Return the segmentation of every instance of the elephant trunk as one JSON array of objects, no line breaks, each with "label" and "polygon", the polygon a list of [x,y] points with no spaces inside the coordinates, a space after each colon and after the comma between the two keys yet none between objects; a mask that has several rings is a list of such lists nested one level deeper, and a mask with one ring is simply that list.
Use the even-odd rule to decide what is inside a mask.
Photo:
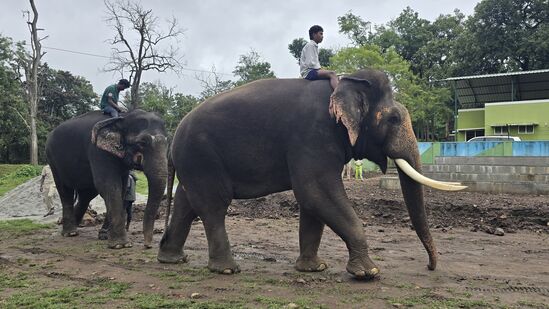
[{"label": "elephant trunk", "polygon": [[[411,178],[399,168],[398,169],[399,177],[403,195],[412,224],[419,238],[423,244],[429,256],[428,270],[433,270],[436,268],[437,260],[437,251],[432,237],[430,232],[425,209],[423,186]],[[421,165],[418,151],[416,151],[411,153],[409,157],[406,159],[415,170],[421,173]]]},{"label": "elephant trunk", "polygon": [[145,247],[150,248],[152,247],[152,243],[154,224],[163,195],[166,187],[167,175],[166,139],[163,135],[152,139],[152,145],[150,153],[144,153],[143,169],[148,181],[148,195],[147,204],[144,213],[143,223],[144,243]]}]

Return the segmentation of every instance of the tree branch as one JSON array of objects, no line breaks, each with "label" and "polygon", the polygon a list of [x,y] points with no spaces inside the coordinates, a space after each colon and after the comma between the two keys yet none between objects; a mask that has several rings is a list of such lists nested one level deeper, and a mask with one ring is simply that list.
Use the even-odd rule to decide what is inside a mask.
[{"label": "tree branch", "polygon": [[11,106],[8,106],[12,109],[16,112],[16,113],[21,119],[29,131],[30,131],[31,128],[27,121],[24,117],[15,107]]}]

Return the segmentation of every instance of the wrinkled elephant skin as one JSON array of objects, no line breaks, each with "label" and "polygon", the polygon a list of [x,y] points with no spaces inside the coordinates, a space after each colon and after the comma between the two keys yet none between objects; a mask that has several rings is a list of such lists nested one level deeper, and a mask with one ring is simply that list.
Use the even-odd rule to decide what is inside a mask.
[{"label": "wrinkled elephant skin", "polygon": [[[46,145],[46,153],[63,206],[63,236],[77,236],[77,228],[91,200],[99,194],[105,201],[107,212],[105,223],[99,234],[99,239],[108,239],[108,247],[116,249],[131,247],[125,231],[126,213],[123,207],[123,199],[126,190],[129,171],[133,169],[142,170],[146,175],[149,186],[149,194],[143,223],[144,227],[145,246],[151,247],[154,220],[165,188],[167,177],[167,145],[164,121],[154,114],[140,110],[135,110],[116,118],[111,118],[98,111],[85,114],[62,123],[50,133]],[[75,196],[78,200],[75,206]]]},{"label": "wrinkled elephant skin", "polygon": [[[317,255],[324,227],[328,226],[343,239],[349,250],[347,271],[358,278],[372,278],[381,272],[368,255],[368,247],[361,222],[345,192],[341,176],[344,164],[350,160],[367,158],[386,170],[388,158],[402,158],[419,171],[420,165],[417,143],[406,108],[394,100],[388,77],[382,71],[362,70],[340,80],[338,87],[333,92],[327,80],[312,81],[297,79],[272,79],[256,81],[208,99],[184,118],[177,129],[171,147],[171,160],[180,183],[175,194],[173,214],[161,242],[158,258],[160,262],[173,263],[187,261],[183,248],[193,220],[198,216],[202,219],[208,241],[210,270],[225,274],[238,272],[239,268],[232,256],[224,221],[227,208],[232,199],[247,199],[292,189],[300,206],[300,223],[299,232],[300,254],[295,266],[298,271],[322,271],[329,265]],[[425,215],[422,186],[406,178],[401,182],[412,222],[430,257],[430,269],[436,265],[436,249],[432,240]]]}]

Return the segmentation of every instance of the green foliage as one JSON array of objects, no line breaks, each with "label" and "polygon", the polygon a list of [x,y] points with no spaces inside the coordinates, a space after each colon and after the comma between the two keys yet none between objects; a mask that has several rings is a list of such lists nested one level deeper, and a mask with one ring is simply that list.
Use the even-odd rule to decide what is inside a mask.
[{"label": "green foliage", "polygon": [[27,274],[23,273],[18,273],[14,275],[10,275],[5,273],[0,273],[0,291],[2,291],[8,288],[12,289],[23,288],[31,287],[34,282],[34,281],[29,278]]},{"label": "green foliage", "polygon": [[54,226],[51,224],[44,224],[36,223],[29,219],[20,219],[16,220],[10,220],[0,221],[0,235],[3,237],[11,235],[11,237],[16,236],[28,235],[40,230],[52,228]]},{"label": "green foliage", "polygon": [[547,51],[549,47],[549,13],[547,0],[483,0],[475,8],[475,12],[466,22],[466,32],[459,38],[460,47],[457,51],[460,60],[458,64],[460,74],[479,74],[494,73],[523,70],[546,69],[549,62],[549,55]]},{"label": "green foliage", "polygon": [[146,82],[146,83],[141,84],[140,89],[142,101],[140,108],[149,111],[158,113],[166,122],[166,129],[170,138],[172,137],[181,119],[195,107],[200,103],[199,99],[190,95],[185,95],[178,93],[173,94],[173,90],[159,82],[151,83]]},{"label": "green foliage", "polygon": [[350,11],[344,15],[337,18],[339,27],[339,32],[345,34],[351,41],[351,42],[357,46],[366,45],[369,41],[369,37],[371,34],[371,23],[363,20],[360,16],[355,15]]},{"label": "green foliage", "polygon": [[16,56],[14,49],[14,45],[11,39],[0,36],[0,133],[0,162],[22,162],[28,159],[28,130],[24,118],[28,114],[24,102],[24,92],[22,86],[18,80],[19,74],[17,71]]},{"label": "green foliage", "polygon": [[288,48],[290,53],[295,59],[299,61],[303,47],[306,45],[307,42],[308,41],[302,38],[295,38],[288,46]]},{"label": "green foliage", "polygon": [[246,55],[241,55],[239,60],[233,72],[233,74],[239,78],[235,83],[236,86],[242,85],[250,82],[255,80],[267,78],[275,78],[275,74],[271,69],[271,65],[267,62],[261,61],[260,55],[256,51],[252,50]]},{"label": "green foliage", "polygon": [[13,173],[12,177],[21,178],[30,178],[38,176],[41,174],[41,166],[27,165],[23,165]]},{"label": "green foliage", "polygon": [[412,296],[400,298],[391,298],[387,301],[394,306],[403,306],[412,307],[419,306],[422,308],[489,308],[491,307],[489,303],[479,300],[475,300],[456,298],[444,298],[439,295],[434,295],[428,293],[418,296]]},{"label": "green foliage", "polygon": [[[17,163],[28,162],[30,138],[29,133],[29,112],[25,100],[25,94],[23,89],[22,64],[29,56],[26,52],[22,42],[14,44],[11,39],[0,36],[0,132],[0,163]],[[72,75],[71,72],[51,69],[46,63],[39,68],[39,83],[43,91],[38,102],[37,123],[37,131],[39,155],[39,162],[45,162],[45,143],[48,133],[55,127],[63,121],[91,110],[95,104],[96,96],[90,83],[82,77]]]},{"label": "green foliage", "polygon": [[32,178],[37,176],[41,174],[41,166],[25,165],[0,165],[0,197],[9,191]]}]

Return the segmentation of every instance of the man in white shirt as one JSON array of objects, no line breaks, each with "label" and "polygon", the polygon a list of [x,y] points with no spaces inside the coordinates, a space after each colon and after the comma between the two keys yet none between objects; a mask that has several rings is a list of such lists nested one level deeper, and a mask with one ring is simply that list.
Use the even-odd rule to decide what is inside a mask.
[{"label": "man in white shirt", "polygon": [[309,36],[311,40],[303,48],[301,54],[299,63],[300,65],[300,72],[302,77],[309,80],[329,79],[333,89],[335,89],[338,83],[338,79],[335,72],[322,69],[319,60],[318,44],[323,41],[323,27],[314,24],[309,30]]}]

